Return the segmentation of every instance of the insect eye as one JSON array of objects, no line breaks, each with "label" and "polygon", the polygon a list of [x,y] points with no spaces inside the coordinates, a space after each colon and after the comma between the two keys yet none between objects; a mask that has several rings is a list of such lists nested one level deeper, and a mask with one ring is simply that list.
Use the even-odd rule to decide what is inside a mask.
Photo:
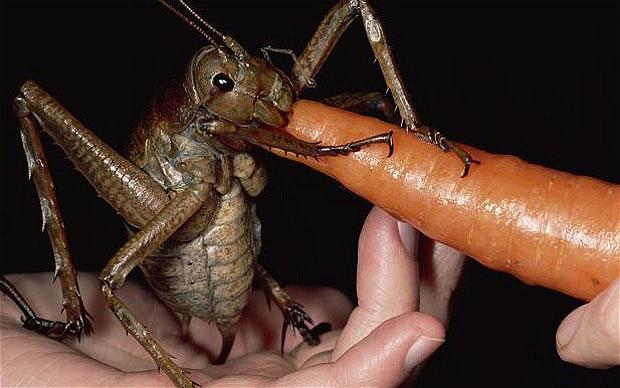
[{"label": "insect eye", "polygon": [[234,81],[227,76],[226,74],[220,73],[216,75],[215,76],[212,80],[213,85],[223,92],[228,92],[234,89]]}]

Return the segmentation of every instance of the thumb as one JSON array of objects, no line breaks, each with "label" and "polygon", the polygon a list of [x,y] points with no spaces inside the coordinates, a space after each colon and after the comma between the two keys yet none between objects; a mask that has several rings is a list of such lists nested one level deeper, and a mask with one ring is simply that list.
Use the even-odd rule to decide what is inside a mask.
[{"label": "thumb", "polygon": [[435,319],[427,315],[416,312],[409,312],[387,321],[378,326],[367,336],[341,356],[335,363],[332,373],[332,381],[339,386],[395,386],[402,382],[414,368],[431,355],[444,341],[444,330],[441,324]]},{"label": "thumb", "polygon": [[560,325],[556,335],[556,345],[559,356],[564,360],[579,365],[592,368],[608,368],[620,364],[620,279],[618,279],[605,290],[589,303],[578,308],[568,315]]}]

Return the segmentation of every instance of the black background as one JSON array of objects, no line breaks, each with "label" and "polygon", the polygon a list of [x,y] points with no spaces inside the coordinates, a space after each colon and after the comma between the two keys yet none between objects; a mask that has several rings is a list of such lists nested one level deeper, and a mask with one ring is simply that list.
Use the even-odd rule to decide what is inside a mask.
[{"label": "black background", "polygon": [[[614,6],[594,5],[483,6],[379,1],[374,5],[386,26],[395,55],[424,122],[442,129],[451,138],[492,152],[514,154],[528,161],[562,170],[618,182],[618,146],[614,112],[617,35]],[[48,241],[40,232],[40,215],[35,192],[26,179],[25,159],[18,141],[17,125],[8,106],[23,81],[32,77],[106,141],[119,149],[139,112],[160,85],[181,69],[204,42],[194,31],[150,1],[11,1],[3,4],[4,99],[2,103],[3,237],[2,273],[50,271],[53,263]],[[545,289],[525,286],[507,275],[491,272],[470,260],[457,296],[447,341],[424,370],[420,386],[618,386],[618,370],[594,371],[563,363],[555,353],[555,331],[562,318],[581,302]],[[337,288],[354,298],[357,237],[370,206],[325,176],[259,151],[269,168],[270,183],[258,202],[264,233],[264,246],[260,260],[285,284],[321,284]],[[263,45],[291,48],[299,53],[332,2],[266,1],[247,2],[195,1],[197,10],[224,32],[232,35],[252,53]],[[50,147],[48,153],[77,268],[97,272],[125,239],[121,221],[64,159],[58,147]],[[381,91],[385,88],[359,21],[344,36],[317,79],[319,87],[306,97],[319,98],[346,91]]]}]

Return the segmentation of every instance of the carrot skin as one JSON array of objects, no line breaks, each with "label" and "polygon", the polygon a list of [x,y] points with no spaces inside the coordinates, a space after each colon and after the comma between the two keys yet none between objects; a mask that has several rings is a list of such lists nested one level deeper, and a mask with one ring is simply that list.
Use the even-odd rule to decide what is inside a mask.
[{"label": "carrot skin", "polygon": [[374,119],[302,99],[296,103],[286,130],[302,140],[317,141],[327,145],[340,144],[392,130],[394,134],[395,154],[387,159],[387,147],[371,146],[345,157],[325,157],[318,160],[298,158],[289,154],[287,158],[303,163],[332,177],[360,196],[413,225],[428,236],[462,251],[487,267],[512,274],[527,284],[544,286],[583,300],[590,300],[620,275],[620,186],[589,177],[574,175],[527,163],[514,156],[493,154],[467,146],[462,147],[482,164],[472,166],[467,177],[461,179],[462,164],[453,154],[441,152],[438,148],[407,134],[399,127]]}]

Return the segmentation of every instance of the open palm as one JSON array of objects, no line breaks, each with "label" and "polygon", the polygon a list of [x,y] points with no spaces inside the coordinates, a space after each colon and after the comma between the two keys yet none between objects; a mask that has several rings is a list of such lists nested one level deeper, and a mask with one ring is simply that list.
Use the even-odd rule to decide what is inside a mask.
[{"label": "open palm", "polygon": [[[272,386],[397,385],[443,342],[444,331],[441,323],[431,316],[416,312],[418,281],[418,265],[400,236],[397,223],[381,210],[374,210],[366,222],[360,240],[357,286],[359,304],[354,310],[346,297],[337,291],[324,288],[288,288],[289,293],[301,303],[316,322],[329,321],[336,329],[321,336],[321,344],[313,347],[305,345],[298,336],[287,335],[284,356],[279,352],[282,317],[277,308],[270,311],[260,290],[254,293],[244,313],[239,331],[228,362],[220,367],[209,363],[219,351],[221,337],[216,327],[197,319],[193,320],[187,337],[180,337],[180,326],[175,317],[146,289],[130,281],[117,293],[137,316],[153,333],[167,351],[176,357],[177,364],[191,371],[191,379],[204,386],[221,383],[245,386]],[[0,327],[2,383],[7,385],[120,386],[151,386],[172,384],[165,375],[157,371],[154,362],[133,338],[129,336],[109,310],[99,291],[99,282],[94,274],[81,273],[79,279],[84,302],[93,318],[93,336],[57,342],[22,328],[19,311],[8,298],[3,296]],[[15,275],[8,277],[29,301],[39,316],[51,319],[62,320],[58,305],[60,291],[51,281],[51,273]],[[422,279],[422,305],[440,315],[444,308],[442,293],[425,286]]]}]

